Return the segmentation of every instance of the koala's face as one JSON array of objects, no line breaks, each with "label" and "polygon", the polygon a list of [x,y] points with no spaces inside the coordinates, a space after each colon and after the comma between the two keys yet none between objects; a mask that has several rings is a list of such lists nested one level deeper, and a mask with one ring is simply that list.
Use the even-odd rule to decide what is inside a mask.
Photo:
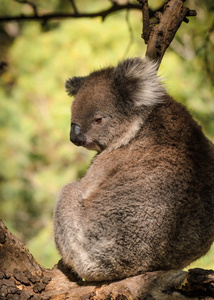
[{"label": "koala's face", "polygon": [[113,135],[120,118],[120,114],[116,111],[115,98],[111,91],[111,82],[108,78],[98,75],[94,77],[87,78],[79,90],[73,102],[71,111],[71,120],[70,141],[79,146],[83,146],[88,149],[100,152],[105,149]]},{"label": "koala's face", "polygon": [[141,120],[143,116],[143,111],[147,106],[151,106],[161,101],[164,91],[156,74],[156,65],[149,60],[136,58],[124,61],[115,68],[108,68],[98,71],[96,71],[85,77],[74,77],[66,81],[66,89],[69,95],[75,95],[72,107],[70,138],[71,142],[78,146],[83,146],[88,149],[95,150],[99,152],[103,151],[115,139],[121,140],[121,145],[126,143],[129,138],[129,132],[133,135],[142,124]]}]

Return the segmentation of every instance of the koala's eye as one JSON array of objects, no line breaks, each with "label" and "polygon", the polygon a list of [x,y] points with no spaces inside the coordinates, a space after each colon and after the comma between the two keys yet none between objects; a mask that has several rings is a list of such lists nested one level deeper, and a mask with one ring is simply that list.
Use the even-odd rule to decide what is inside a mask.
[{"label": "koala's eye", "polygon": [[101,124],[103,120],[101,117],[99,118],[95,118],[94,121],[95,124]]}]

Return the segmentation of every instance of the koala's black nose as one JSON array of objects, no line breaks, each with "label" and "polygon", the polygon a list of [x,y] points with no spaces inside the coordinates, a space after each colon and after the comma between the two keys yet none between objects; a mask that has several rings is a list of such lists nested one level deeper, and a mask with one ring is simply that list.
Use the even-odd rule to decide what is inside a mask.
[{"label": "koala's black nose", "polygon": [[85,144],[85,138],[81,131],[81,130],[80,126],[74,123],[71,123],[70,137],[70,141],[73,143],[78,146],[84,146]]}]

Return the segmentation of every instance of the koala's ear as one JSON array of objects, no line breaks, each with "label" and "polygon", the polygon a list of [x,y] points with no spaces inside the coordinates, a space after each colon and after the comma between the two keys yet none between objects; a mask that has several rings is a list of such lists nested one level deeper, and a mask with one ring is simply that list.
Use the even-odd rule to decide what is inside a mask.
[{"label": "koala's ear", "polygon": [[143,105],[146,106],[150,106],[159,103],[163,101],[163,95],[165,94],[165,90],[161,83],[161,81],[157,75],[158,65],[154,62],[146,58],[134,58],[125,60],[118,64],[114,71],[114,75],[117,82],[117,86],[121,87],[125,92],[127,98],[128,95],[130,100],[131,99],[135,106],[139,107]]},{"label": "koala's ear", "polygon": [[70,78],[66,81],[65,86],[66,92],[69,94],[67,95],[73,96],[71,95],[76,95],[80,88],[83,84],[85,80],[86,77],[72,77],[74,78]]}]

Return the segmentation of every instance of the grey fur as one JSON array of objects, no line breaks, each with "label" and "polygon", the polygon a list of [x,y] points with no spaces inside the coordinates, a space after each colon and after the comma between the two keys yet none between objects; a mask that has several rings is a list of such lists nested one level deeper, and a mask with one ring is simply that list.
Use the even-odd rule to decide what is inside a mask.
[{"label": "grey fur", "polygon": [[[97,281],[119,279],[139,274],[143,272],[164,269],[180,269],[205,254],[209,249],[214,239],[214,146],[204,135],[201,129],[183,106],[175,101],[166,93],[154,71],[156,66],[146,59],[135,58],[124,61],[115,68],[109,68],[94,72],[78,83],[77,79],[69,81],[70,89],[73,83],[78,89],[72,108],[72,123],[81,130],[81,142],[86,148],[97,150],[98,154],[94,159],[85,176],[80,180],[63,187],[57,200],[54,216],[54,228],[56,245],[65,263],[82,277],[89,281]],[[78,136],[71,132],[71,141],[78,143]]]}]

